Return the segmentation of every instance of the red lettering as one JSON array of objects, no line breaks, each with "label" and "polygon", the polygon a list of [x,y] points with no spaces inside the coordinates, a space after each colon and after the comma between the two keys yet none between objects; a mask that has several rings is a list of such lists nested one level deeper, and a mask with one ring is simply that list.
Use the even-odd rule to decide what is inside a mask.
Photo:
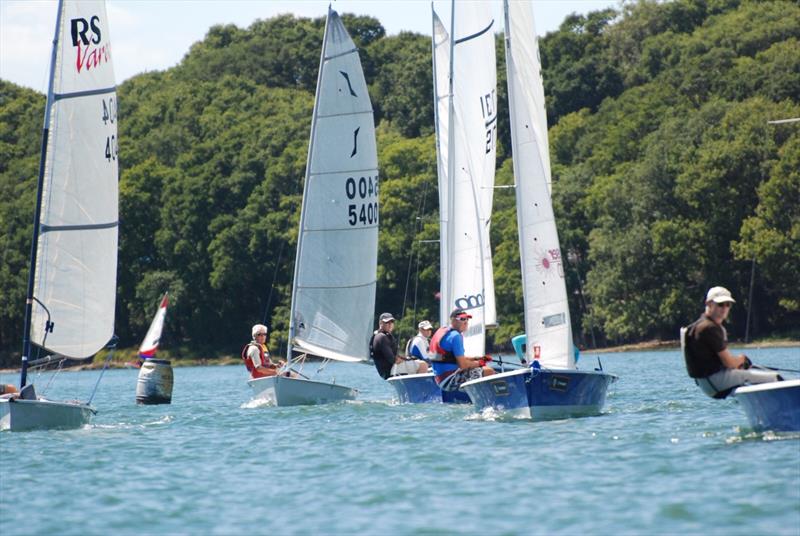
[{"label": "red lettering", "polygon": [[80,40],[77,45],[76,69],[79,74],[84,67],[87,71],[93,68],[97,68],[104,62],[109,62],[110,53],[109,46],[105,45],[101,47],[82,47]]}]

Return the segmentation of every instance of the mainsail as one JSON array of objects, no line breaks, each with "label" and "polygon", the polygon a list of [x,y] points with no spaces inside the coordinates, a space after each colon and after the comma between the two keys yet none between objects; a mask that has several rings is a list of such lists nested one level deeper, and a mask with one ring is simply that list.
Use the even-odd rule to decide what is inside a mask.
[{"label": "mainsail", "polygon": [[448,314],[454,308],[459,307],[469,311],[473,318],[464,337],[466,355],[483,355],[485,348],[485,327],[496,323],[494,290],[489,233],[493,196],[497,126],[496,70],[494,40],[494,23],[486,3],[469,2],[452,5],[451,38],[438,17],[433,13],[433,46],[440,201],[440,239],[442,271],[440,321],[444,324],[449,323]]},{"label": "mainsail", "polygon": [[146,359],[154,357],[159,345],[167,311],[168,303],[168,293],[165,293],[161,300],[160,305],[154,317],[143,341],[139,349],[139,354],[141,358]]},{"label": "mainsail", "polygon": [[372,108],[357,49],[336,11],[329,9],[320,65],[309,149],[293,286],[290,336],[294,350],[341,361],[359,361],[368,359],[368,343],[372,330],[376,283],[378,228],[378,168]]},{"label": "mainsail", "polygon": [[550,168],[543,84],[532,7],[529,2],[505,0],[506,36],[506,58],[511,125],[513,161],[517,196],[517,212],[522,272],[527,359],[538,358],[544,367],[574,368],[570,319],[564,275],[564,268],[550,194]]},{"label": "mainsail", "polygon": [[118,224],[117,100],[105,4],[103,0],[67,1],[60,3],[46,113],[40,186],[41,200],[38,209],[38,238],[36,242],[30,341],[52,352],[73,358],[89,357],[106,345],[113,335],[115,304]]}]

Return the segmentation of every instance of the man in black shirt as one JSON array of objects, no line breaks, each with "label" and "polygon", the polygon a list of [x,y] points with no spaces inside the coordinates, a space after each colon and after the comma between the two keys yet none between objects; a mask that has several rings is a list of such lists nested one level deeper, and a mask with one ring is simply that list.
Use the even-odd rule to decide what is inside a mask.
[{"label": "man in black shirt", "polygon": [[398,342],[392,333],[395,319],[391,313],[382,313],[379,318],[379,329],[374,332],[369,344],[370,355],[380,376],[385,380],[390,376],[392,368],[395,364],[398,350]]},{"label": "man in black shirt", "polygon": [[686,328],[684,354],[688,374],[705,394],[714,398],[725,398],[737,387],[744,385],[777,381],[781,379],[777,373],[769,371],[751,369],[752,362],[743,354],[735,357],[727,348],[727,334],[723,324],[729,314],[731,306],[735,301],[725,287],[713,287],[707,293],[705,310],[699,319]]}]

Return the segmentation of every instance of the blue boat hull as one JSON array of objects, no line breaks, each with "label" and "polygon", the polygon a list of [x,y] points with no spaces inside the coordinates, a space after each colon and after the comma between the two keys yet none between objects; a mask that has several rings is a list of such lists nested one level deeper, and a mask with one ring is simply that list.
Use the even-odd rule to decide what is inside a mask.
[{"label": "blue boat hull", "polygon": [[443,392],[436,383],[434,377],[433,373],[425,373],[390,377],[387,381],[394,387],[399,403],[461,403],[468,404],[470,400],[466,393],[459,391]]},{"label": "blue boat hull", "polygon": [[791,381],[773,382],[737,388],[733,394],[744,409],[751,427],[759,432],[768,430],[778,432],[800,432],[800,380],[789,380]]},{"label": "blue boat hull", "polygon": [[489,408],[519,418],[528,418],[536,420],[546,420],[595,415],[600,414],[604,406],[609,385],[618,378],[614,375],[599,371],[562,370],[526,368],[490,376],[464,383],[461,388],[465,391],[479,411]]}]

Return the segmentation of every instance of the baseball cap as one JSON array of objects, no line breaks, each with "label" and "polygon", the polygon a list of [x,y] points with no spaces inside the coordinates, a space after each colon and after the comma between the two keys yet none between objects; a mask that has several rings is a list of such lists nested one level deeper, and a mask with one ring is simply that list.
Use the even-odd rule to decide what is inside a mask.
[{"label": "baseball cap", "polygon": [[385,312],[387,313],[382,313],[379,318],[380,322],[383,323],[394,321],[395,319],[391,313]]},{"label": "baseball cap", "polygon": [[432,324],[428,321],[426,320],[422,320],[418,325],[418,329],[425,329],[425,330],[433,328]]},{"label": "baseball cap", "polygon": [[727,289],[720,286],[709,289],[706,298],[706,303],[713,301],[718,304],[728,302],[735,303],[735,301],[732,297],[731,292]]},{"label": "baseball cap", "polygon": [[465,310],[460,308],[456,308],[451,312],[450,317],[451,318],[457,318],[461,319],[468,318],[466,319],[472,318],[472,316],[468,314]]}]

